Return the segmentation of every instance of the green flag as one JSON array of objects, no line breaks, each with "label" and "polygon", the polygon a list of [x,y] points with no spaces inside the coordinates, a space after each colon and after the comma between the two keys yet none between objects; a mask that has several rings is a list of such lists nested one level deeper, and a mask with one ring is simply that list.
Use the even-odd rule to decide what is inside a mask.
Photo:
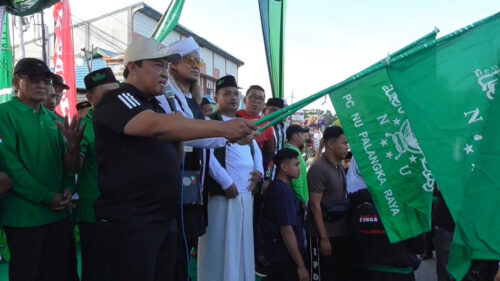
[{"label": "green flag", "polygon": [[408,239],[430,230],[431,224],[431,208],[434,180],[429,170],[424,156],[411,129],[408,119],[395,91],[388,78],[385,67],[376,71],[333,92],[330,96],[340,120],[361,173],[369,189],[390,241],[393,243]]},{"label": "green flag", "polygon": [[498,202],[500,202],[500,180],[497,179],[500,172],[498,164],[500,161],[500,145],[497,144],[500,139],[500,130],[498,124],[498,120],[500,120],[500,99],[496,98],[492,103],[488,117],[483,134],[484,139],[480,145],[474,171],[471,177],[470,184],[465,193],[465,198],[460,211],[457,217],[456,226],[449,263],[449,268],[455,277],[460,279],[466,274],[472,259],[483,259],[500,260],[500,240],[498,237],[500,233],[500,225],[498,217]]},{"label": "green flag", "polygon": [[0,69],[2,69],[0,76],[0,103],[8,101],[12,98],[12,89],[13,67],[13,59],[12,48],[10,40],[10,34],[8,14],[6,14],[3,22],[3,26],[1,42],[0,57]]},{"label": "green flag", "polygon": [[[388,71],[390,79],[393,83],[411,123],[414,132],[425,155],[439,187],[454,219],[464,230],[458,229],[458,233],[467,231],[468,239],[459,243],[470,243],[473,239],[477,242],[466,246],[481,247],[474,258],[489,258],[493,255],[500,259],[500,234],[493,237],[487,235],[490,227],[498,225],[497,212],[479,205],[474,205],[474,213],[468,213],[466,209],[460,213],[465,193],[474,190],[494,202],[499,202],[498,193],[482,187],[490,181],[489,186],[498,185],[500,180],[497,176],[500,172],[498,163],[483,160],[478,168],[477,155],[482,152],[487,159],[488,151],[495,151],[494,144],[498,145],[498,140],[485,140],[495,134],[489,130],[498,130],[498,125],[485,126],[493,116],[487,116],[498,88],[500,71],[500,12],[488,18],[445,37],[437,40],[435,45],[413,54],[389,66]],[[488,179],[477,176],[471,178],[473,172],[481,168],[481,173],[495,171],[494,178]],[[464,270],[451,272],[460,280]],[[463,215],[469,217],[465,223]],[[468,268],[467,264],[462,264],[462,268]],[[491,154],[489,157],[499,157]]]},{"label": "green flag", "polygon": [[259,0],[259,6],[264,43],[270,79],[273,96],[279,98],[284,98],[284,32],[285,22],[286,0]]},{"label": "green flag", "polygon": [[162,42],[173,29],[177,26],[183,7],[185,0],[172,0],[172,1],[158,23],[151,37],[160,42]]}]

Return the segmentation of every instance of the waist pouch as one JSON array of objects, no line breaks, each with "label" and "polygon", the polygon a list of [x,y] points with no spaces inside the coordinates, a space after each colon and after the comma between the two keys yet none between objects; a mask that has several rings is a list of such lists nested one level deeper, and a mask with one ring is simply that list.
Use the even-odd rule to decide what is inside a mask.
[{"label": "waist pouch", "polygon": [[321,205],[322,212],[324,220],[330,222],[345,218],[350,214],[351,208],[351,203],[350,199],[347,198],[342,200],[333,202],[322,202]]}]

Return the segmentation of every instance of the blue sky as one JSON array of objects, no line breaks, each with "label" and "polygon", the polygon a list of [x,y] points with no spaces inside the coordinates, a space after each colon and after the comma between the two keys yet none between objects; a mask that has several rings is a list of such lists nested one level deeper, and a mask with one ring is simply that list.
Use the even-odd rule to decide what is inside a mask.
[{"label": "blue sky", "polygon": [[[438,37],[500,11],[500,0],[433,0],[408,1],[404,0],[381,0],[375,1],[363,0],[342,1],[328,0],[288,0],[285,39],[285,96],[290,103],[292,90],[296,101],[333,85],[364,69],[374,62],[383,58],[390,52],[396,51],[437,27],[441,30]],[[261,84],[270,96],[270,88],[263,44],[259,13],[257,0],[186,0],[180,20],[181,24],[246,62],[239,70],[239,84],[245,88],[252,84]],[[112,1],[93,0],[79,1],[72,0],[71,5],[72,13],[83,19],[89,19],[137,2],[132,0]],[[170,0],[146,0],[145,3],[163,13]],[[311,107],[331,109],[330,100],[324,106],[320,100]],[[98,6],[99,13],[95,14]]]}]

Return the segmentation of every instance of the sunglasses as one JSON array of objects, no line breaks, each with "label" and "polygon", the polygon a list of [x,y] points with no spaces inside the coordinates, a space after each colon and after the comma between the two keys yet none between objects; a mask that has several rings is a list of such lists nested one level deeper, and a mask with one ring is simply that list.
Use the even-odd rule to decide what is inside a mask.
[{"label": "sunglasses", "polygon": [[38,84],[38,83],[42,82],[47,85],[52,85],[52,78],[45,76],[20,76],[18,77],[22,79],[26,79],[28,80],[32,83],[34,84]]},{"label": "sunglasses", "polygon": [[193,66],[197,65],[198,67],[202,67],[204,63],[202,59],[197,58],[190,56],[187,56],[183,57],[183,59],[188,65]]}]

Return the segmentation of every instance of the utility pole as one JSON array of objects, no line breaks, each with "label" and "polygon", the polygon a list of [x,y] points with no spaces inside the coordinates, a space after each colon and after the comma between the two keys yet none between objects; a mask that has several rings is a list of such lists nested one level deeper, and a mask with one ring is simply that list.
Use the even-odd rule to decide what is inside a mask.
[{"label": "utility pole", "polygon": [[25,56],[24,36],[24,34],[23,21],[21,16],[18,16],[17,18],[17,22],[18,22],[17,26],[19,29],[19,34],[20,42],[19,44],[21,52],[20,59],[24,58]]},{"label": "utility pole", "polygon": [[42,56],[44,63],[48,64],[47,63],[46,45],[45,31],[44,16],[44,11],[42,10],[40,14],[41,14],[41,29],[42,35],[41,33],[42,41]]}]

